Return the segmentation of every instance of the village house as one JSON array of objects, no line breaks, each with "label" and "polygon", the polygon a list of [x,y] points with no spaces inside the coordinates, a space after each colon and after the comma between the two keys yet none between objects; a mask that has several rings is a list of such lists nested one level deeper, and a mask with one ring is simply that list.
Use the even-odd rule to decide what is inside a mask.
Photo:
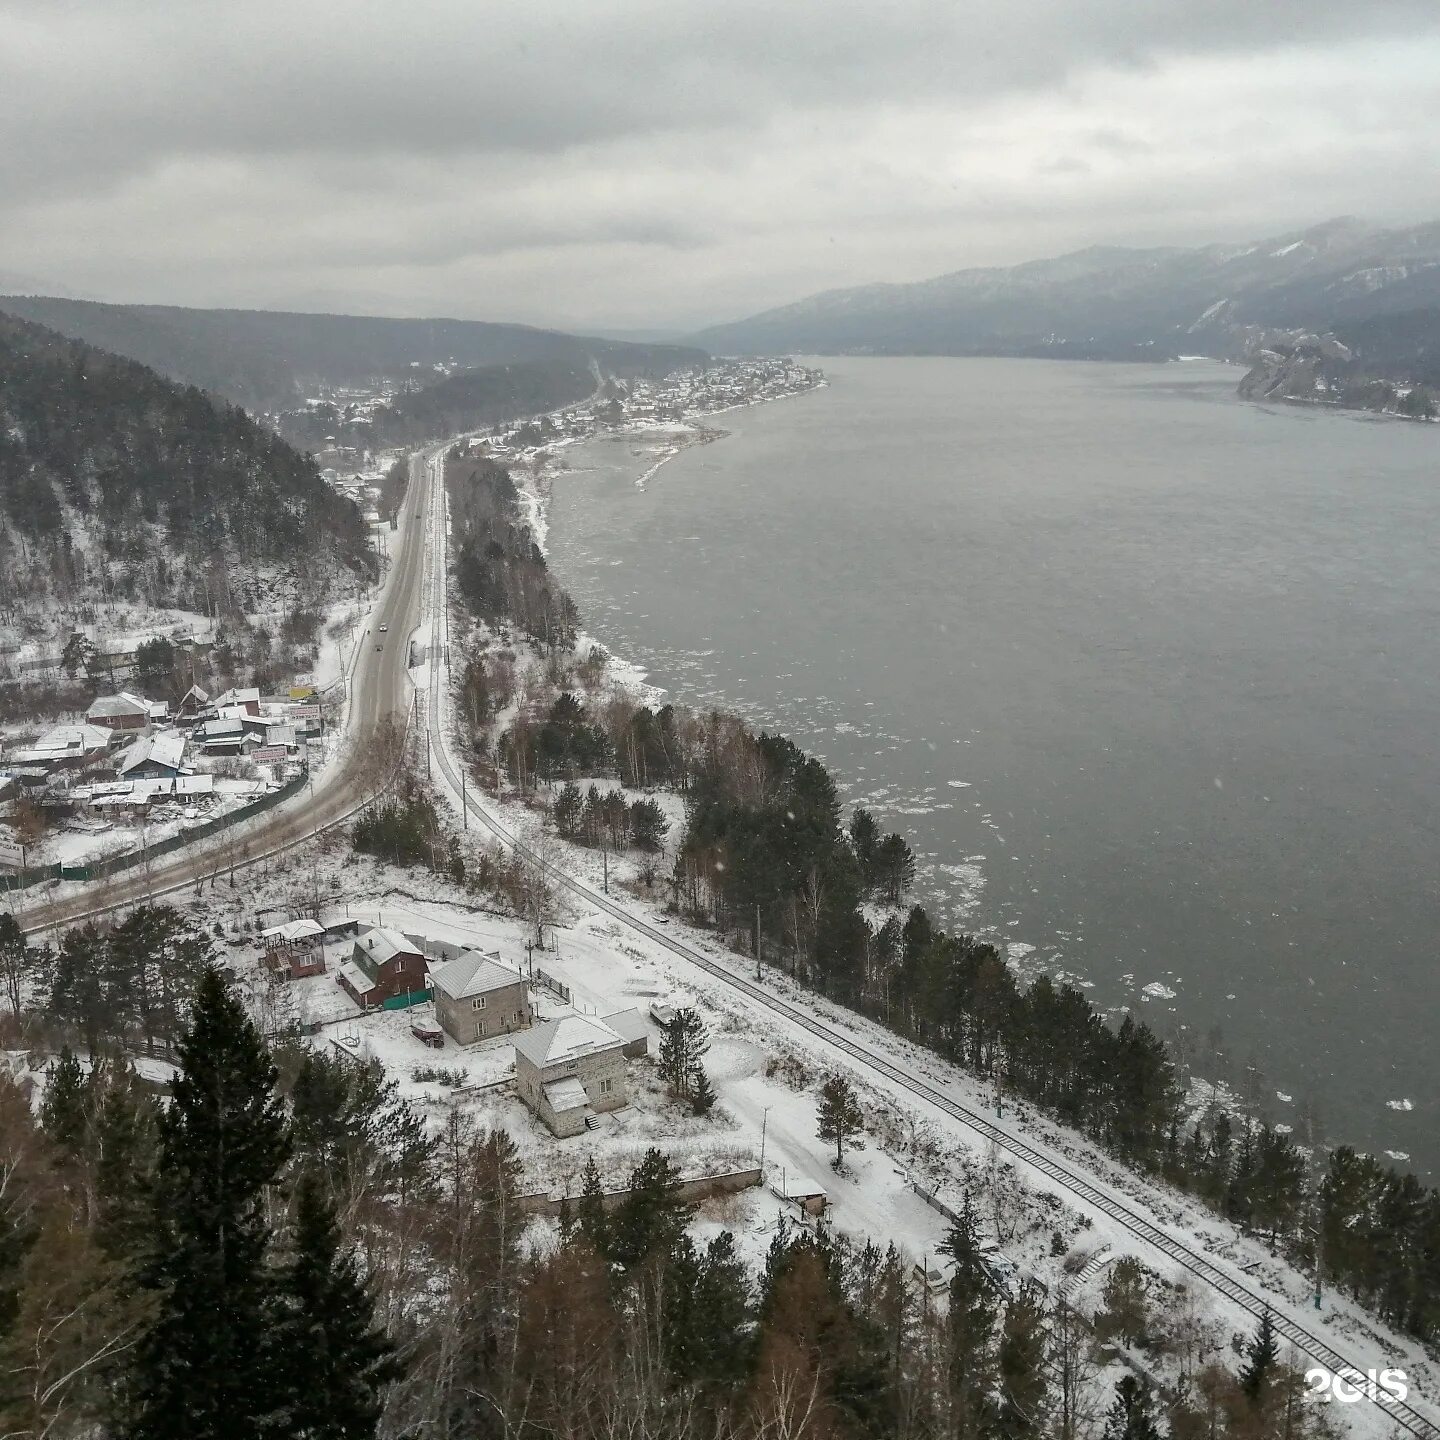
[{"label": "village house", "polygon": [[430,978],[433,986],[436,1017],[447,1034],[459,1045],[470,1045],[489,1036],[509,1033],[529,1026],[533,1020],[527,981],[519,972],[502,964],[498,951],[490,955],[465,952],[430,969]]},{"label": "village house", "polygon": [[31,746],[18,749],[9,757],[12,763],[20,766],[40,768],[47,772],[62,768],[82,768],[103,759],[117,738],[113,730],[86,723],[54,726],[39,736]]},{"label": "village house", "polygon": [[281,979],[294,980],[326,973],[326,963],[322,943],[324,928],[312,919],[300,919],[263,930],[260,937],[267,945],[262,957],[262,964]]},{"label": "village house", "polygon": [[233,712],[242,712],[253,716],[260,714],[261,700],[259,688],[250,688],[238,689],[233,688],[225,692],[216,702],[216,710],[223,715]]},{"label": "village house", "polygon": [[558,1137],[574,1136],[585,1129],[595,1114],[616,1110],[628,1105],[627,1055],[643,1054],[648,1043],[642,1018],[633,1010],[598,1019],[573,1015],[546,1021],[518,1035],[514,1041],[517,1090],[522,1100]]},{"label": "village house", "polygon": [[208,692],[197,684],[193,684],[179,703],[177,717],[180,723],[193,723],[209,707],[210,699]]},{"label": "village house", "polygon": [[204,722],[194,733],[205,754],[212,756],[233,756],[241,753],[246,734],[242,722],[237,719],[215,719]]},{"label": "village house", "polygon": [[337,975],[338,983],[365,1009],[378,1007],[390,1000],[412,995],[419,999],[425,995],[426,962],[417,944],[393,929],[377,928],[368,931],[354,942],[350,961],[341,965]]},{"label": "village house", "polygon": [[185,737],[178,732],[170,731],[161,734],[143,737],[125,750],[117,759],[116,772],[119,777],[126,780],[173,778],[181,774]]},{"label": "village house", "polygon": [[111,730],[133,730],[146,728],[150,719],[150,702],[132,693],[122,691],[112,695],[97,696],[92,702],[86,713],[86,720],[89,724]]}]

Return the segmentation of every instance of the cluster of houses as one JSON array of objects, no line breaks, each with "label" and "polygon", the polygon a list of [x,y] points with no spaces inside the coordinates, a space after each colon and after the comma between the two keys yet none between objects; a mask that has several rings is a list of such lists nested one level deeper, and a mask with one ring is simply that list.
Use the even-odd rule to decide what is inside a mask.
[{"label": "cluster of houses", "polygon": [[[537,1021],[528,977],[496,952],[486,954],[411,936],[387,927],[364,928],[348,920],[327,928],[304,918],[264,931],[264,967],[285,980],[325,973],[324,942],[353,934],[347,957],[337,965],[335,981],[363,1010],[408,1008],[430,999],[440,1033],[462,1047],[500,1036],[513,1036],[517,1091],[523,1101],[559,1137],[581,1133],[597,1114],[620,1109],[629,1103],[628,1061],[648,1053],[648,1024],[637,1009],[594,1017],[571,1014]],[[427,1038],[423,1025],[412,1026],[418,1038]]]},{"label": "cluster of houses", "polygon": [[212,794],[215,776],[196,765],[202,759],[236,756],[279,765],[299,754],[306,740],[322,731],[321,707],[308,687],[284,697],[263,697],[258,689],[231,689],[213,700],[203,688],[194,684],[175,709],[127,690],[97,696],[81,721],[54,726],[4,756],[4,772],[25,790],[63,789],[69,799],[118,803],[128,797],[142,804],[158,795],[191,797]]}]

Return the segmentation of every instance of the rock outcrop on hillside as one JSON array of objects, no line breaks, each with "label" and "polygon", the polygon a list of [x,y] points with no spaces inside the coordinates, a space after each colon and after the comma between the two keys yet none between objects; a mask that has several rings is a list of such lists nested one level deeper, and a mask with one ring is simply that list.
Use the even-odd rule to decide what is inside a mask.
[{"label": "rock outcrop on hillside", "polygon": [[1440,412],[1440,398],[1432,388],[1418,384],[1408,384],[1369,374],[1351,349],[1331,334],[1292,333],[1267,335],[1253,349],[1251,367],[1238,386],[1238,395],[1246,400],[1301,402],[1367,410],[1417,419],[1435,419]]}]

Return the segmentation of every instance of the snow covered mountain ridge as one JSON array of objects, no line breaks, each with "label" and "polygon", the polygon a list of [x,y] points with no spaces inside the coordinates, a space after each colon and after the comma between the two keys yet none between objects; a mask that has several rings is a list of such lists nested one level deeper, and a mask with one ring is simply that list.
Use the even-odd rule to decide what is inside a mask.
[{"label": "snow covered mountain ridge", "polygon": [[1104,245],[1013,266],[964,269],[917,282],[871,285],[827,292],[698,334],[696,342],[715,352],[778,351],[867,354],[1024,355],[1097,359],[1167,359],[1187,352],[1250,360],[1277,335],[1332,334],[1352,353],[1359,372],[1404,383],[1440,384],[1440,222],[1383,230],[1352,218],[1339,218],[1305,230],[1241,244],[1136,249]]}]

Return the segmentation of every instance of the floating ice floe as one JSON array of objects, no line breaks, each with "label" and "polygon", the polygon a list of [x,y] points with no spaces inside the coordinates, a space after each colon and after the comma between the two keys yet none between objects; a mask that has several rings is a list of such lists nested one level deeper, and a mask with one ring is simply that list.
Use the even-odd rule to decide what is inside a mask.
[{"label": "floating ice floe", "polygon": [[1385,1153],[1387,1157],[1396,1162],[1408,1162],[1411,1158],[1409,1152],[1404,1152],[1392,1150],[1386,1150]]},{"label": "floating ice floe", "polygon": [[1293,1099],[1292,1095],[1276,1090],[1276,1099],[1286,1104],[1293,1103]]},{"label": "floating ice floe", "polygon": [[1175,998],[1176,991],[1158,982],[1153,982],[1143,987],[1142,993],[1153,998],[1168,999]]},{"label": "floating ice floe", "polygon": [[1397,1111],[1404,1112],[1408,1112],[1413,1110],[1413,1104],[1411,1100],[1407,1098],[1403,1098],[1398,1100],[1391,1100],[1386,1102],[1387,1108]]},{"label": "floating ice floe", "polygon": [[962,780],[951,780],[946,783],[952,788],[971,788],[971,782],[967,782]]}]

